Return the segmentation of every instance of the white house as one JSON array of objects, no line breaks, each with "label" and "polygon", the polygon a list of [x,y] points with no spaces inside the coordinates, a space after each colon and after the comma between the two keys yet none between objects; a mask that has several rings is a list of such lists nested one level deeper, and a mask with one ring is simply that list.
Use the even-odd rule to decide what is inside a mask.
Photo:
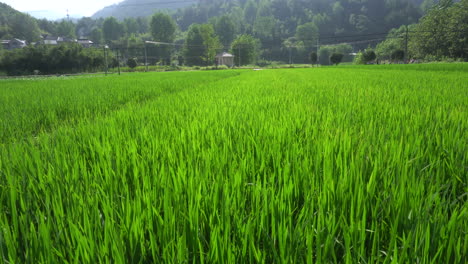
[{"label": "white house", "polygon": [[229,67],[233,67],[234,65],[234,55],[231,54],[226,52],[224,52],[217,55],[216,54],[216,59],[217,65],[225,65]]},{"label": "white house", "polygon": [[1,40],[1,43],[4,49],[9,50],[14,49],[23,48],[27,46],[25,40],[16,39],[13,39],[9,40]]},{"label": "white house", "polygon": [[86,38],[81,38],[76,41],[81,45],[86,48],[91,47],[94,43],[90,40]]}]

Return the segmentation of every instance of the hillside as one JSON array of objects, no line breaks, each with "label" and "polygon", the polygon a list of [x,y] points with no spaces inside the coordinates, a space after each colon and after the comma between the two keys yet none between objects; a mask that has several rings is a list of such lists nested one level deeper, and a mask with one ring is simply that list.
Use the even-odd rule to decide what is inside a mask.
[{"label": "hillside", "polygon": [[38,39],[40,35],[40,30],[37,24],[37,20],[32,17],[16,10],[4,3],[0,3],[0,39],[4,39],[17,38],[25,40],[29,42],[34,41]]},{"label": "hillside", "polygon": [[198,0],[132,0],[126,0],[114,5],[106,7],[95,13],[92,17],[96,19],[108,17],[112,16],[117,18],[122,19],[130,17],[145,17],[151,15],[157,11],[166,10],[175,10],[195,4]]}]

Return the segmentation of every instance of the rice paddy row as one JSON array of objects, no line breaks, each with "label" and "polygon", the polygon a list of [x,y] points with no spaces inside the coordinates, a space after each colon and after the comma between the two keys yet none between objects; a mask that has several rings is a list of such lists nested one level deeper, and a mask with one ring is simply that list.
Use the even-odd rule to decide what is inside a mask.
[{"label": "rice paddy row", "polygon": [[36,81],[14,80],[0,82],[0,258],[7,263],[356,263],[466,263],[468,248],[468,76],[463,70],[466,66],[433,65],[421,67],[397,67],[297,69],[254,71],[229,71],[141,74],[131,74],[120,77],[62,78]]}]

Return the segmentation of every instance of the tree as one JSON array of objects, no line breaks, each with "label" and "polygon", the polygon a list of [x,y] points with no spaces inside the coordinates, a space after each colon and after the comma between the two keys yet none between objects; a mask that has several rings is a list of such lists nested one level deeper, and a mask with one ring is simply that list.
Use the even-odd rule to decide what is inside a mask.
[{"label": "tree", "polygon": [[118,22],[116,18],[113,17],[105,18],[102,29],[103,32],[103,36],[106,43],[110,43],[112,40],[116,40],[123,36],[124,34],[124,26],[120,23]]},{"label": "tree", "polygon": [[[162,13],[155,13],[151,18],[150,24],[150,28],[151,34],[154,40],[160,42],[172,43],[175,38],[175,33],[177,28],[175,23],[173,19],[169,15]],[[167,64],[169,64],[172,51],[173,47],[169,45],[158,45],[153,51],[155,56],[159,58]]]},{"label": "tree", "polygon": [[366,63],[370,62],[376,59],[376,55],[374,51],[370,49],[366,49],[363,53],[363,58]]},{"label": "tree", "polygon": [[216,35],[218,36],[221,43],[226,48],[228,48],[231,44],[234,38],[235,32],[235,26],[231,19],[227,16],[225,15],[219,18],[220,19],[215,20],[214,27]]},{"label": "tree", "polygon": [[210,24],[192,24],[189,29],[187,35],[184,46],[184,55],[186,64],[191,66],[194,65],[209,65],[213,63],[215,58],[216,52],[221,46],[219,39],[215,36],[213,26]]},{"label": "tree", "polygon": [[57,34],[62,37],[71,38],[73,39],[76,38],[75,30],[75,26],[72,22],[64,20],[63,20],[58,24],[57,29]]},{"label": "tree", "polygon": [[308,50],[310,50],[315,44],[318,38],[318,29],[316,25],[312,22],[310,22],[301,25],[297,27],[295,35],[298,40],[303,43],[304,47]]},{"label": "tree", "polygon": [[453,58],[467,58],[468,54],[467,50],[468,44],[468,22],[468,0],[463,0],[453,4],[451,0],[441,1],[427,13],[414,28],[414,31],[419,31],[417,38],[410,38],[410,46],[415,52],[416,57],[424,58],[429,56],[440,60],[446,57]]},{"label": "tree", "polygon": [[258,40],[249,35],[244,34],[240,36],[235,39],[232,45],[232,52],[235,57],[235,61],[238,66],[252,64],[256,62],[258,51]]},{"label": "tree", "polygon": [[338,65],[342,60],[344,55],[340,53],[333,53],[330,57],[331,64],[332,63],[336,65]]},{"label": "tree", "polygon": [[132,18],[125,18],[123,22],[125,26],[125,31],[127,35],[127,36],[138,33],[139,27],[139,25],[136,19]]},{"label": "tree", "polygon": [[404,60],[404,51],[399,49],[400,50],[394,50],[396,51],[392,52],[391,56],[391,60],[394,61],[400,61]]},{"label": "tree", "polygon": [[127,63],[126,61],[127,66],[131,68],[132,69],[133,69],[138,65],[137,60],[136,58],[128,58]]},{"label": "tree", "polygon": [[87,37],[90,35],[93,28],[96,24],[96,22],[93,18],[87,17],[82,17],[78,22],[75,27],[76,32],[76,36],[81,37]]},{"label": "tree", "polygon": [[176,26],[176,25],[174,21],[169,15],[162,13],[157,13],[152,16],[150,24],[150,28],[152,36],[153,36],[154,40],[162,42],[173,42],[175,38]]},{"label": "tree", "polygon": [[318,57],[316,52],[311,52],[309,58],[311,62],[311,64],[316,64],[318,63],[317,59],[318,61]]},{"label": "tree", "polygon": [[101,29],[99,28],[94,28],[91,32],[89,37],[95,44],[99,44],[103,43],[103,33]]},{"label": "tree", "polygon": [[26,40],[28,42],[39,40],[40,36],[40,30],[34,18],[28,15],[25,15],[21,13],[17,13],[11,17],[9,21],[11,30],[10,32],[13,37]]},{"label": "tree", "polygon": [[350,61],[351,57],[350,59],[349,53],[351,53],[353,49],[351,45],[345,44],[341,44],[339,45],[325,46],[321,46],[319,52],[318,57],[319,55],[319,60],[320,64],[325,65],[330,65],[331,63],[330,58],[333,53],[338,53],[343,54],[342,62],[343,60],[348,61],[346,60]]}]

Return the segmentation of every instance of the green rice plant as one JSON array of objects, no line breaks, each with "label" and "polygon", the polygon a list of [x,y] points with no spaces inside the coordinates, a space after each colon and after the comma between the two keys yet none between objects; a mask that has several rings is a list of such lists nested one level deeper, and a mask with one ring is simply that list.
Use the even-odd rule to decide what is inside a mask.
[{"label": "green rice plant", "polygon": [[461,66],[433,65],[421,67],[397,66],[368,66],[250,71],[216,71],[173,73],[139,73],[107,77],[1,81],[0,91],[2,131],[0,154],[0,257],[6,263],[356,263],[466,263],[468,248],[468,189],[467,185],[468,169],[468,77]]}]

